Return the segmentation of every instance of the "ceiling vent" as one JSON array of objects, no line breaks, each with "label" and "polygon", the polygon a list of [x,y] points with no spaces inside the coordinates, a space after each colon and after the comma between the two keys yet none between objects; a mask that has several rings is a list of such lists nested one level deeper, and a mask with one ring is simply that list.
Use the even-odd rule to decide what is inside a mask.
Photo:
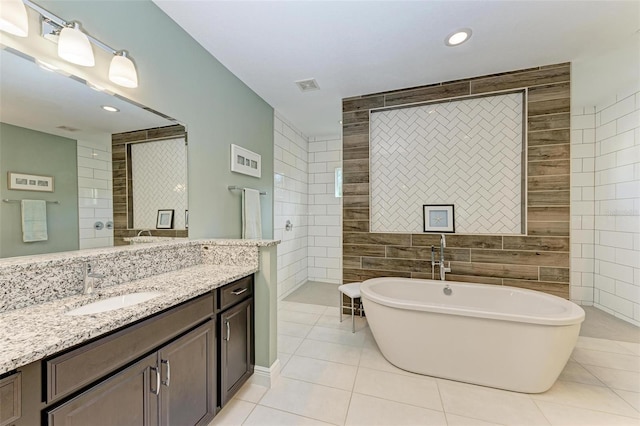
[{"label": "ceiling vent", "polygon": [[306,92],[311,91],[318,90],[320,89],[315,79],[307,79],[305,80],[299,80],[294,83],[299,87],[299,88],[302,92]]},{"label": "ceiling vent", "polygon": [[71,132],[75,132],[81,130],[79,129],[64,125],[60,125],[62,126],[57,126],[57,128],[63,130]]}]

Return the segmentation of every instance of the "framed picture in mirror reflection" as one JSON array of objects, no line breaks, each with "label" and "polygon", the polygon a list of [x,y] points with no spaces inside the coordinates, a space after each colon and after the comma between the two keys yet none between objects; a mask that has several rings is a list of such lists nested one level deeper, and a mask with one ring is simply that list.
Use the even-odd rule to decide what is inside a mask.
[{"label": "framed picture in mirror reflection", "polygon": [[158,210],[156,229],[173,229],[174,215],[174,209],[166,209],[164,210]]}]

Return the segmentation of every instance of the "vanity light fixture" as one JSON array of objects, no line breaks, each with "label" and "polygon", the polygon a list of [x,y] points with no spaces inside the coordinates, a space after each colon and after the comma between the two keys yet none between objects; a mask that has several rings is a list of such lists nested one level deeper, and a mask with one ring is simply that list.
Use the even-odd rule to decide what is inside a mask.
[{"label": "vanity light fixture", "polygon": [[86,34],[81,31],[79,23],[74,22],[69,25],[64,27],[60,32],[58,43],[58,56],[67,61],[81,66],[92,67],[96,64],[91,44]]},{"label": "vanity light fixture", "polygon": [[[128,54],[121,50],[116,50],[82,30],[78,22],[64,20],[48,11],[30,0],[0,0],[2,4],[0,11],[0,31],[5,31],[13,34],[27,36],[27,12],[25,6],[37,12],[41,17],[41,35],[48,40],[58,44],[58,53],[59,57],[69,62],[82,66],[91,67],[95,65],[95,59],[93,51],[93,45],[113,55],[108,74],[110,81],[123,87],[132,88],[138,87],[138,78],[135,66]],[[14,32],[15,28],[19,28],[19,32]]]},{"label": "vanity light fixture", "polygon": [[109,79],[113,82],[124,87],[133,88],[138,87],[138,82],[137,73],[134,65],[126,51],[117,51],[114,55],[110,64],[109,73]]},{"label": "vanity light fixture", "polygon": [[106,105],[102,105],[101,108],[109,112],[117,112],[121,111],[119,109],[112,106]]},{"label": "vanity light fixture", "polygon": [[2,0],[2,7],[0,7],[0,30],[21,37],[26,37],[28,33],[28,15],[25,6],[21,0]]},{"label": "vanity light fixture", "polygon": [[452,47],[457,46],[465,42],[471,37],[472,33],[471,29],[467,28],[462,28],[448,35],[445,39],[445,45]]}]

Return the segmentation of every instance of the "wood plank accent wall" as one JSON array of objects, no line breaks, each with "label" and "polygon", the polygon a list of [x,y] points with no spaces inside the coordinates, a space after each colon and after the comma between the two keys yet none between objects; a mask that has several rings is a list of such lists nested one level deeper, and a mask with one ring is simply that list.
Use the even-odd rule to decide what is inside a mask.
[{"label": "wood plank accent wall", "polygon": [[[116,134],[112,134],[112,161],[113,195],[114,239],[114,245],[129,245],[122,238],[136,236],[140,229],[133,229],[132,223],[133,199],[130,154],[130,144],[155,141],[186,136],[186,129],[182,124]],[[154,236],[169,237],[188,237],[188,230],[158,230],[154,229],[152,232]]]},{"label": "wood plank accent wall", "polygon": [[439,234],[369,233],[369,109],[417,103],[454,99],[466,96],[524,88],[527,105],[527,235],[517,236],[448,234],[444,260],[451,260],[452,273],[446,275],[449,280],[513,286],[538,290],[569,298],[570,224],[570,63],[563,63],[462,80],[343,99],[343,279],[345,283],[362,281],[370,278],[386,276],[414,278],[431,278],[430,245],[439,246]]}]

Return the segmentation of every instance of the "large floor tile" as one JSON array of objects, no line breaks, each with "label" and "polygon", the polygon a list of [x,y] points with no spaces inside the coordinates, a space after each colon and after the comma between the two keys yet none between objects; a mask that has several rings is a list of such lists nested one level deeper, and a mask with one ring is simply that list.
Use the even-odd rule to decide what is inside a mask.
[{"label": "large floor tile", "polygon": [[386,360],[378,348],[372,348],[365,346],[362,349],[360,361],[360,367],[372,369],[406,375],[417,375],[415,374],[401,369],[395,366]]},{"label": "large floor tile", "polygon": [[324,314],[327,308],[326,306],[306,303],[302,303],[287,301],[279,301],[278,304],[278,309],[283,310],[294,311],[306,313],[320,314]]},{"label": "large floor tile", "polygon": [[640,412],[640,393],[616,389],[613,390],[617,394],[633,407],[636,411]]},{"label": "large floor tile", "polygon": [[268,387],[263,386],[247,382],[242,387],[235,395],[234,398],[247,402],[254,403],[258,403],[259,401],[264,395],[268,389]]},{"label": "large floor tile", "polygon": [[290,353],[278,352],[278,358],[280,361],[280,368],[284,368],[292,356]]},{"label": "large floor tile", "polygon": [[257,405],[243,424],[243,426],[328,426],[330,424],[282,411],[271,408]]},{"label": "large floor tile", "polygon": [[576,347],[580,348],[600,351],[605,352],[610,352],[630,355],[634,353],[619,343],[621,342],[604,339],[594,338],[590,337],[580,336],[576,344]]},{"label": "large floor tile", "polygon": [[383,426],[422,425],[441,425],[445,426],[447,424],[443,413],[438,411],[426,409],[377,398],[365,395],[354,393],[349,408],[347,419],[345,425],[350,426],[360,425],[365,426],[372,426],[379,425]]},{"label": "large floor tile", "polygon": [[559,380],[581,383],[593,385],[604,386],[604,384],[596,377],[588,371],[583,366],[578,363],[573,361],[569,361],[563,370],[558,379]]},{"label": "large floor tile", "polygon": [[255,404],[235,399],[232,399],[216,416],[209,426],[240,426],[249,415],[256,405]]},{"label": "large floor tile", "polygon": [[585,365],[585,368],[599,379],[610,388],[625,390],[635,392],[640,392],[640,373],[595,366]]},{"label": "large floor tile", "polygon": [[638,419],[611,414],[587,409],[574,407],[543,401],[536,401],[536,403],[553,426],[638,426]]},{"label": "large floor tile", "polygon": [[584,365],[591,365],[617,369],[636,372],[640,372],[640,357],[635,355],[620,354],[616,353],[599,351],[575,347],[571,357],[576,361]]},{"label": "large floor tile", "polygon": [[352,365],[358,365],[362,349],[358,347],[334,343],[315,340],[305,339],[298,348],[295,354],[297,355],[329,361]]},{"label": "large floor tile", "polygon": [[354,392],[384,399],[436,410],[442,411],[442,405],[436,380],[425,376],[421,377],[415,377],[364,368],[361,367],[358,371],[354,388]]},{"label": "large floor tile", "polygon": [[350,331],[334,329],[325,327],[314,326],[307,336],[307,339],[310,339],[335,343],[359,347],[362,347],[365,339],[365,336],[363,332],[351,333]]},{"label": "large floor tile", "polygon": [[498,424],[484,421],[467,417],[452,414],[448,413],[445,413],[447,421],[448,426],[501,426]]},{"label": "large floor tile", "polygon": [[284,335],[277,335],[277,347],[279,352],[293,354],[301,344],[303,340],[303,338]]},{"label": "large floor tile", "polygon": [[438,379],[437,381],[445,412],[501,424],[522,426],[529,425],[548,425],[547,421],[532,399],[527,395],[479,386]]},{"label": "large floor tile", "polygon": [[[317,325],[330,328],[334,328],[342,330],[351,331],[352,329],[352,321],[350,315],[343,315],[343,320],[341,323],[338,316],[323,314],[318,320],[316,324]],[[367,320],[356,315],[355,320],[355,329],[356,331],[364,329],[367,325]]]},{"label": "large floor tile", "polygon": [[355,366],[337,363],[294,355],[283,369],[281,375],[288,378],[301,380],[317,384],[341,389],[350,391],[352,390],[358,368]]},{"label": "large floor tile", "polygon": [[278,320],[283,321],[302,324],[313,325],[316,323],[321,316],[321,314],[315,313],[310,313],[294,311],[284,310],[278,310]]},{"label": "large floor tile", "polygon": [[278,326],[278,334],[304,338],[314,326],[307,324],[294,323],[285,321],[278,321],[277,328]]},{"label": "large floor tile", "polygon": [[348,410],[351,393],[347,391],[281,377],[261,400],[260,404],[266,406],[337,425],[343,424]]},{"label": "large floor tile", "polygon": [[544,401],[593,410],[631,417],[638,416],[638,413],[633,409],[621,398],[610,389],[605,387],[588,385],[578,383],[557,381],[551,389],[544,393],[538,394],[532,394],[531,398],[537,401]]},{"label": "large floor tile", "polygon": [[622,342],[618,341],[617,343],[632,353],[636,355],[640,356],[640,343],[626,342]]}]

